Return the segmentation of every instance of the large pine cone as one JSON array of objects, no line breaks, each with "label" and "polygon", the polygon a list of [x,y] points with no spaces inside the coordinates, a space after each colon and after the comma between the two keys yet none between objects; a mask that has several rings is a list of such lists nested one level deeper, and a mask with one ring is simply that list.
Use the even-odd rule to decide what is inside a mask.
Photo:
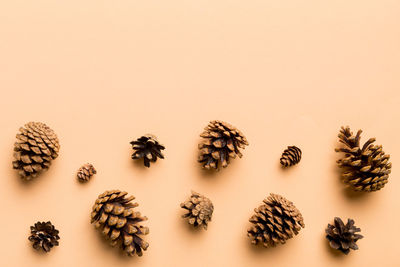
[{"label": "large pine cone", "polygon": [[284,150],[284,151],[280,159],[280,164],[281,162],[282,166],[287,167],[294,165],[300,162],[302,154],[302,152],[298,147],[294,146],[288,146],[288,148]]},{"label": "large pine cone", "polygon": [[139,159],[143,158],[144,160],[144,164],[146,167],[150,167],[150,162],[156,162],[158,157],[159,158],[164,159],[164,155],[160,152],[166,148],[158,142],[157,138],[153,135],[148,134],[141,137],[135,141],[130,142],[134,151],[132,155],[132,159]]},{"label": "large pine cone", "polygon": [[248,142],[244,135],[236,128],[228,123],[219,120],[215,120],[210,122],[201,135],[200,135],[203,139],[199,145],[200,153],[198,161],[203,164],[203,167],[208,170],[212,168],[219,169],[220,164],[223,168],[227,167],[230,161],[230,158],[236,158],[237,154],[241,159],[242,155],[239,149],[244,149]]},{"label": "large pine cone", "polygon": [[40,171],[49,169],[52,159],[57,158],[60,147],[58,138],[54,131],[45,124],[40,122],[29,122],[19,129],[20,133],[16,135],[17,140],[14,145],[14,155],[13,168],[18,170],[19,175],[22,179],[29,180],[38,175]]},{"label": "large pine cone", "polygon": [[302,227],[304,228],[305,226],[302,215],[292,202],[279,195],[271,193],[263,202],[265,203],[255,209],[255,214],[251,217],[249,221],[254,224],[253,226],[248,229],[248,235],[254,245],[256,245],[260,242],[266,247],[272,247],[279,243],[284,244],[289,239],[298,234]]},{"label": "large pine cone", "polygon": [[93,165],[88,163],[87,163],[80,167],[77,173],[77,177],[80,182],[86,182],[90,180],[93,175],[97,173],[97,172]]},{"label": "large pine cone", "polygon": [[360,135],[362,131],[360,129],[354,136],[349,127],[342,127],[338,136],[340,142],[344,144],[345,146],[341,148],[337,148],[335,152],[345,152],[344,158],[337,160],[338,166],[344,169],[342,176],[344,182],[349,186],[356,191],[365,191],[370,192],[379,190],[384,187],[388,181],[388,177],[391,171],[392,164],[388,162],[390,157],[383,152],[381,144],[380,146],[371,144],[375,142],[375,138],[370,138],[361,148],[360,143]]},{"label": "large pine cone", "polygon": [[356,245],[357,240],[364,238],[362,235],[356,233],[361,231],[361,229],[356,227],[353,219],[348,219],[346,226],[340,218],[335,217],[334,221],[334,225],[328,224],[328,225],[325,231],[326,233],[326,237],[329,241],[330,246],[334,249],[339,250],[345,254],[348,254],[350,251],[350,249],[357,250],[358,248],[357,243]]},{"label": "large pine cone", "polygon": [[59,232],[50,221],[46,222],[38,222],[34,224],[35,225],[30,227],[31,231],[31,234],[28,239],[33,243],[32,245],[36,250],[40,250],[41,249],[46,252],[50,251],[52,247],[60,245],[59,244]]},{"label": "large pine cone", "polygon": [[203,226],[204,229],[207,229],[209,221],[211,221],[212,216],[214,208],[211,200],[204,196],[192,190],[192,196],[185,202],[181,204],[181,208],[185,209],[186,213],[181,218],[188,218],[188,223],[194,226],[194,227]]},{"label": "large pine cone", "polygon": [[129,193],[118,190],[113,190],[111,191],[107,191],[100,195],[93,206],[91,216],[91,223],[94,223],[96,228],[101,228],[103,235],[108,239],[109,239],[112,246],[119,245],[129,256],[133,256],[136,252],[137,256],[142,256],[142,251],[148,248],[149,244],[141,238],[149,233],[148,227],[143,226],[139,223],[147,220],[147,217],[141,216],[140,212],[134,211],[134,208],[139,205],[136,203],[131,203],[135,196],[125,197]]}]

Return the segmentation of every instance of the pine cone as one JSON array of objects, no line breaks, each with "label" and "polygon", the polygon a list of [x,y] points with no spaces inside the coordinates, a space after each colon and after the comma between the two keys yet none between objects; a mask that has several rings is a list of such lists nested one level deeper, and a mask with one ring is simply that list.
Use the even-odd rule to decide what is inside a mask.
[{"label": "pine cone", "polygon": [[41,249],[46,252],[50,251],[52,247],[60,245],[59,244],[59,232],[50,221],[46,222],[38,222],[34,224],[35,225],[30,227],[31,231],[31,234],[28,239],[33,243],[32,245],[36,250],[40,250]]},{"label": "pine cone", "polygon": [[92,164],[86,163],[88,164],[85,164],[81,167],[80,168],[77,173],[77,177],[81,182],[85,182],[89,181],[92,176],[97,173],[97,172]]},{"label": "pine cone", "polygon": [[334,249],[339,250],[345,254],[347,254],[351,251],[349,249],[358,250],[358,245],[357,247],[356,241],[363,238],[363,236],[355,233],[362,231],[354,225],[354,220],[350,218],[345,226],[343,222],[339,217],[335,217],[334,221],[334,225],[328,224],[328,225],[325,231],[326,233],[326,237],[329,241],[330,246]]},{"label": "pine cone", "polygon": [[237,154],[241,159],[242,155],[239,149],[244,149],[248,142],[244,135],[237,129],[234,126],[222,121],[215,120],[210,122],[201,135],[200,135],[203,139],[199,145],[200,153],[198,161],[203,164],[203,167],[208,170],[212,168],[219,169],[220,164],[223,168],[227,167],[230,161],[230,158],[236,158]]},{"label": "pine cone", "polygon": [[292,202],[279,195],[271,193],[263,202],[265,203],[255,209],[255,214],[251,217],[249,221],[254,224],[253,226],[248,229],[248,235],[255,246],[260,242],[266,247],[272,247],[279,243],[284,244],[289,239],[298,234],[302,227],[304,228],[305,226],[302,215]]},{"label": "pine cone", "polygon": [[113,190],[111,191],[107,191],[100,195],[93,206],[91,216],[91,223],[94,223],[96,228],[101,228],[103,235],[108,239],[109,239],[112,246],[119,245],[129,256],[133,256],[136,252],[137,256],[142,256],[142,251],[147,249],[149,245],[142,238],[142,236],[147,235],[149,231],[148,227],[143,226],[139,223],[147,220],[147,217],[141,216],[140,212],[133,211],[139,205],[136,203],[131,203],[131,201],[136,198],[133,196],[125,197],[129,193],[118,190]]},{"label": "pine cone", "polygon": [[348,126],[346,127],[342,127],[339,136],[339,141],[345,145],[344,147],[336,149],[336,152],[345,152],[344,158],[337,160],[338,166],[344,169],[342,174],[343,182],[356,191],[364,191],[368,192],[380,190],[388,181],[388,177],[391,171],[392,164],[388,162],[390,157],[383,152],[381,144],[380,146],[371,144],[375,142],[375,138],[370,138],[361,148],[360,143],[360,137],[361,131],[360,129],[354,137]]},{"label": "pine cone", "polygon": [[157,138],[153,135],[148,134],[141,137],[135,141],[130,142],[134,151],[132,155],[132,159],[139,159],[143,158],[144,160],[144,164],[146,167],[150,167],[150,162],[156,162],[158,157],[159,158],[164,159],[164,157],[161,151],[165,149],[165,147],[158,142]]},{"label": "pine cone", "polygon": [[280,163],[285,167],[288,167],[296,164],[300,162],[302,154],[302,152],[298,147],[294,146],[288,146],[288,148],[284,150],[284,151],[280,159]]},{"label": "pine cone", "polygon": [[206,197],[192,190],[192,196],[185,202],[180,204],[181,208],[185,209],[187,213],[181,216],[184,218],[188,218],[188,223],[196,227],[202,225],[204,229],[207,229],[209,220],[211,222],[212,215],[214,208],[212,202]]},{"label": "pine cone", "polygon": [[60,146],[58,138],[54,131],[45,124],[40,122],[29,122],[19,129],[20,133],[16,135],[17,140],[14,145],[14,155],[13,168],[19,170],[18,173],[22,179],[29,180],[38,175],[40,171],[49,169],[52,159],[57,158]]}]

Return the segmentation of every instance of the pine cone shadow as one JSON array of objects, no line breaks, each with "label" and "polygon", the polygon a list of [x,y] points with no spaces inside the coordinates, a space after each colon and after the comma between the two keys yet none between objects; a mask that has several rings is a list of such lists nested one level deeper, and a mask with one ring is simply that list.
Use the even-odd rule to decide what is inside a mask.
[{"label": "pine cone shadow", "polygon": [[251,253],[253,255],[263,257],[269,257],[273,254],[276,258],[278,254],[283,253],[284,249],[285,251],[285,246],[287,246],[287,244],[279,244],[274,247],[269,247],[267,248],[265,247],[261,244],[255,245],[250,242],[249,238],[246,238],[245,242],[247,242],[247,246],[246,247],[250,254]]}]

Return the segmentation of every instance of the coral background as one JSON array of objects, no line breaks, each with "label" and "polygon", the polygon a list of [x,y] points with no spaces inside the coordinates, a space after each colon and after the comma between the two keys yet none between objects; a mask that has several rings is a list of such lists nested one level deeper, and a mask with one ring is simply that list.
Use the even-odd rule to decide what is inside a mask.
[{"label": "coral background", "polygon": [[[4,0],[0,2],[0,122],[1,128],[0,151],[0,200],[2,204],[0,227],[2,234],[0,266],[30,266],[223,266],[235,267],[268,266],[400,266],[398,240],[400,236],[399,122],[400,118],[400,2],[396,0],[369,0],[339,1],[293,0],[283,1],[201,0],[142,1],[130,0],[38,0],[34,1]],[[97,196],[108,188],[125,190],[137,197],[140,212],[149,217],[150,234],[146,237],[151,246],[142,258],[128,258],[109,246],[89,222],[90,209]],[[335,163],[338,131],[342,125],[350,125],[354,131],[363,128],[362,141],[374,136],[387,153],[392,155],[393,171],[385,188],[376,193],[356,195],[343,190]],[[284,246],[266,249],[251,246],[246,234],[252,212],[270,192],[279,193],[295,203],[305,218],[306,228]],[[11,166],[13,145],[18,128],[28,121],[43,121],[55,130],[61,141],[61,152],[49,171],[30,183],[22,183]],[[241,160],[235,160],[226,170],[209,175],[196,163],[199,134],[211,119],[226,120],[241,129],[250,142]],[[358,242],[360,249],[345,257],[331,252],[324,237],[324,228],[336,216],[354,218],[365,238]],[[215,212],[208,231],[192,231],[180,217],[182,212],[178,205],[187,198],[192,188],[214,200]],[[129,142],[145,133],[154,133],[166,147],[165,158],[147,170],[132,161]],[[33,250],[28,240],[29,226],[38,220],[51,220],[61,232],[60,246],[45,255]],[[280,169],[279,158],[286,145],[298,145],[304,151],[300,165],[287,170]],[[93,163],[99,172],[88,184],[78,184],[75,175],[77,169],[85,162]]]}]

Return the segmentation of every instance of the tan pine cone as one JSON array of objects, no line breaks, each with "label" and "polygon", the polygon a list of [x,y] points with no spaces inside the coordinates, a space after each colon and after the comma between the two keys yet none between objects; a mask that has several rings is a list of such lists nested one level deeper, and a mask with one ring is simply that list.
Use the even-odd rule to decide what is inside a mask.
[{"label": "tan pine cone", "polygon": [[132,196],[127,197],[128,192],[123,192],[119,190],[113,190],[111,191],[107,191],[100,195],[93,206],[91,216],[91,223],[94,224],[97,229],[101,229],[102,234],[109,240],[112,246],[119,245],[129,256],[133,256],[136,252],[137,256],[142,256],[144,250],[150,245],[141,238],[149,233],[149,228],[141,225],[141,221],[146,221],[148,217],[142,216],[140,212],[134,211],[134,209],[139,204],[130,202],[136,197]]},{"label": "tan pine cone", "polygon": [[343,152],[345,156],[337,161],[339,167],[343,169],[342,176],[344,183],[354,190],[357,191],[361,191],[370,192],[379,190],[384,187],[388,180],[389,175],[391,172],[392,164],[389,162],[390,156],[385,154],[381,145],[372,145],[376,138],[371,138],[361,146],[360,141],[361,130],[359,130],[355,136],[353,134],[348,126],[346,127],[342,127],[338,136],[340,141],[344,146],[336,149],[336,152]]},{"label": "tan pine cone", "polygon": [[16,135],[17,140],[14,145],[14,155],[13,168],[18,170],[19,175],[22,179],[29,180],[35,177],[43,170],[47,170],[50,166],[52,160],[58,157],[58,154],[60,147],[58,138],[54,131],[45,124],[40,122],[29,122],[19,129],[20,132]]},{"label": "tan pine cone", "polygon": [[228,123],[218,120],[211,121],[200,136],[203,138],[198,147],[199,147],[200,153],[198,161],[202,164],[205,169],[220,169],[220,165],[225,168],[230,163],[230,159],[236,158],[236,156],[242,157],[240,150],[245,148],[249,144],[245,136],[236,128]]},{"label": "tan pine cone", "polygon": [[80,167],[77,173],[77,177],[81,182],[85,182],[89,181],[92,176],[97,173],[97,172],[93,165],[88,163],[87,163]]},{"label": "tan pine cone", "polygon": [[288,146],[288,148],[284,150],[284,151],[280,159],[280,161],[281,165],[285,167],[289,167],[299,163],[301,159],[302,153],[302,152],[298,147],[294,146]]},{"label": "tan pine cone", "polygon": [[284,244],[289,239],[298,234],[301,229],[305,227],[302,215],[292,202],[279,195],[271,193],[263,202],[263,204],[254,210],[255,214],[248,220],[254,225],[248,229],[248,235],[251,240],[252,244],[256,245],[261,242],[266,247],[273,247],[279,243]]},{"label": "tan pine cone", "polygon": [[186,213],[181,218],[188,218],[188,223],[194,226],[194,227],[203,226],[204,229],[207,229],[208,224],[211,220],[214,208],[214,207],[210,199],[192,190],[192,196],[185,202],[181,204],[181,208],[185,209]]}]

